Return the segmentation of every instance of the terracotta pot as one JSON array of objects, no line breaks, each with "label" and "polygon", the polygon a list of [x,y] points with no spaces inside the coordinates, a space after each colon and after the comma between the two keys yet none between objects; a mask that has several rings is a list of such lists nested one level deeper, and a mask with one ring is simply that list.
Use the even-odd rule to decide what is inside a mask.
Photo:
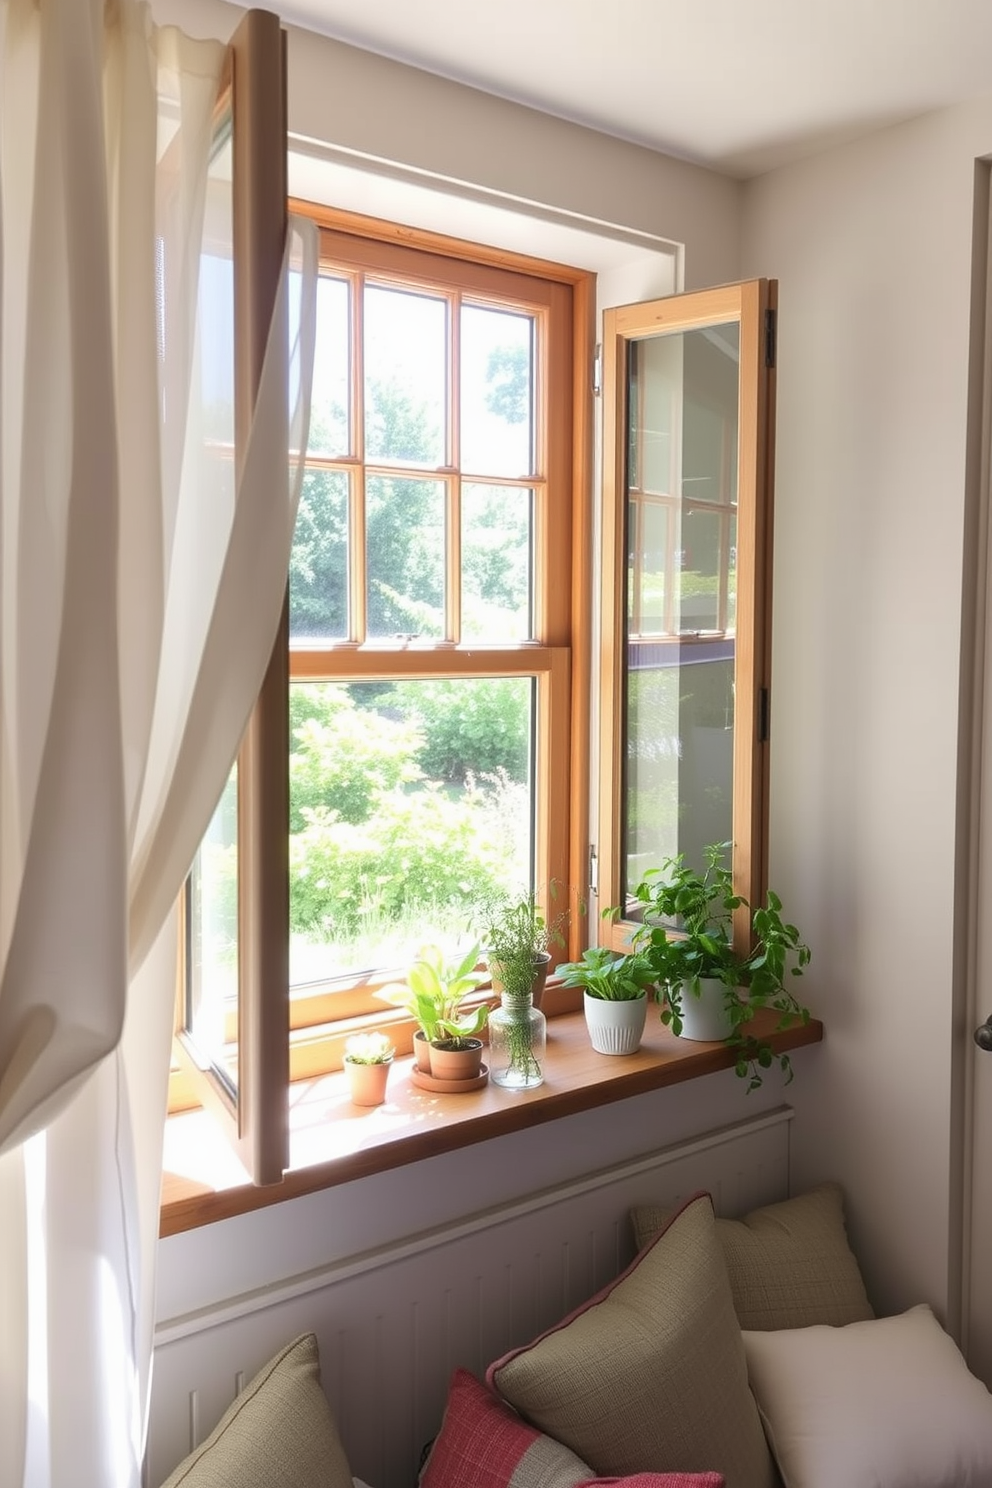
[{"label": "terracotta pot", "polygon": [[433,1043],[429,1045],[430,1055],[430,1072],[434,1079],[463,1080],[477,1078],[481,1071],[483,1045],[480,1039],[472,1038],[464,1041],[469,1047],[458,1049],[449,1049],[439,1048]]},{"label": "terracotta pot", "polygon": [[413,1038],[413,1050],[416,1067],[424,1073],[429,1074],[431,1070],[430,1043],[423,1031],[418,1029]]},{"label": "terracotta pot", "polygon": [[[549,952],[541,952],[534,955],[534,978],[530,991],[533,1007],[540,1009],[552,958]],[[490,960],[489,967],[493,989],[502,995],[505,990],[500,973],[499,962]]]},{"label": "terracotta pot", "polygon": [[632,1054],[639,1049],[646,1021],[647,1005],[646,991],[638,999],[619,1001],[605,1000],[584,994],[584,1010],[592,1047],[599,1053],[614,1055]]},{"label": "terracotta pot", "polygon": [[380,1105],[385,1102],[387,1083],[392,1060],[373,1064],[355,1063],[345,1057],[344,1066],[349,1078],[351,1099],[353,1104],[368,1107]]}]

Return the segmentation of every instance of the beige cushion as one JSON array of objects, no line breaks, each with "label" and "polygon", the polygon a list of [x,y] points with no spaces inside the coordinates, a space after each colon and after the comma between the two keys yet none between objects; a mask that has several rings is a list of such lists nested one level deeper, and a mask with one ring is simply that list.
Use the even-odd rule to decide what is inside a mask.
[{"label": "beige cushion", "polygon": [[[842,1189],[836,1183],[826,1183],[800,1196],[756,1210],[741,1220],[717,1219],[716,1226],[727,1264],[736,1312],[742,1328],[757,1330],[795,1328],[821,1324],[840,1326],[874,1317],[856,1259],[848,1243],[844,1218]],[[643,1248],[660,1228],[668,1210],[645,1205],[632,1211],[636,1243]]]},{"label": "beige cushion", "polygon": [[774,1470],[753,1397],[748,1388],[744,1352],[709,1196],[700,1194],[686,1204],[620,1278],[548,1333],[490,1366],[487,1382],[531,1423],[578,1454],[600,1475],[671,1471],[723,1472],[728,1488],[773,1488]]},{"label": "beige cushion", "polygon": [[834,1328],[822,1326],[775,1332],[744,1332],[752,1384],[787,1488],[983,1488],[992,1482],[992,1396],[968,1370],[956,1346],[925,1304],[899,1316]]},{"label": "beige cushion", "polygon": [[352,1488],[352,1478],[320,1380],[317,1341],[312,1333],[297,1338],[265,1365],[233,1402],[211,1435],[172,1473],[162,1488],[282,1488]]}]

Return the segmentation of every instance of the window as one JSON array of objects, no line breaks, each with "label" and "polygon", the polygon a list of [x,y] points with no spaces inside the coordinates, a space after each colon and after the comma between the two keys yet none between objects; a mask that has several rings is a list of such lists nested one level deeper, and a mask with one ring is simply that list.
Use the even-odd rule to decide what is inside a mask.
[{"label": "window", "polygon": [[[476,256],[442,239],[401,241],[398,229],[313,213],[321,223],[321,270],[311,435],[289,578],[283,676],[264,694],[255,728],[260,739],[232,777],[191,879],[186,944],[186,1058],[213,1067],[234,1109],[242,1080],[245,1001],[261,997],[288,1005],[292,1078],[339,1064],[343,1037],[364,1020],[396,1016],[374,994],[426,939],[465,946],[480,899],[497,887],[564,885],[583,894],[586,811],[572,804],[586,789],[586,707],[589,598],[585,531],[588,477],[586,389],[578,397],[573,346],[588,343],[587,276],[499,254]],[[282,819],[284,861],[260,849]],[[256,953],[266,969],[250,975]]]},{"label": "window", "polygon": [[[253,1162],[252,1132],[286,1131],[286,1083],[337,1068],[349,1032],[387,1021],[402,1052],[412,1032],[376,994],[427,938],[465,945],[474,906],[490,884],[567,885],[572,915],[568,956],[577,957],[590,934],[582,914],[591,844],[599,865],[598,908],[623,903],[643,869],[680,850],[695,859],[705,842],[733,839],[735,880],[748,899],[763,892],[766,806],[775,284],[762,281],[607,311],[604,318],[603,493],[596,551],[590,502],[592,281],[587,274],[310,207],[322,230],[313,423],[288,584],[284,630],[242,754],[190,884],[186,935],[184,1066],[213,1066],[257,1181],[278,1181],[288,1148],[268,1166]],[[597,823],[589,832],[590,720],[598,717]],[[592,668],[593,567],[602,611]],[[631,926],[599,927],[591,933],[621,946]],[[255,1100],[259,1085],[272,1093],[267,1112]]]},{"label": "window", "polygon": [[[679,853],[702,869],[706,844],[731,842],[737,890],[756,903],[763,893],[770,672],[769,631],[775,285],[766,280],[606,312],[604,332],[604,508],[603,599],[605,664],[601,742],[603,760],[600,818],[605,905],[624,905],[644,871]],[[630,929],[621,922],[612,933],[618,946]],[[745,908],[735,932],[749,934]]]}]

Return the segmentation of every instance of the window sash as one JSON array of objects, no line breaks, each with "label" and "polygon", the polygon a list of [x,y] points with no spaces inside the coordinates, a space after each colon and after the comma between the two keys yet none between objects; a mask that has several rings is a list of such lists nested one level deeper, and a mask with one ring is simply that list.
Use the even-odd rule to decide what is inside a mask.
[{"label": "window sash", "polygon": [[[767,719],[770,684],[770,639],[772,506],[775,369],[767,356],[769,319],[775,314],[777,291],[775,281],[757,280],[606,311],[604,318],[604,428],[602,562],[603,667],[600,726],[599,850],[601,907],[620,905],[623,879],[627,649],[627,502],[638,493],[627,484],[628,367],[630,346],[634,339],[736,322],[740,330],[737,493],[736,508],[727,502],[699,503],[726,524],[736,509],[735,705],[733,763],[733,869],[735,889],[752,903],[763,899],[766,871],[768,754]],[[603,924],[599,939],[619,949],[626,945],[634,926],[622,919]],[[742,945],[750,938],[748,911],[744,905],[735,917],[734,935]],[[727,593],[719,593],[721,624],[726,624]]]},{"label": "window sash", "polygon": [[[281,681],[260,705],[274,732],[283,727],[288,680],[352,681],[389,678],[518,676],[536,679],[537,714],[536,883],[573,885],[570,942],[563,954],[575,955],[584,937],[583,910],[588,811],[585,796],[588,753],[589,555],[583,535],[589,518],[588,459],[591,394],[577,358],[592,343],[592,277],[583,272],[341,214],[296,201],[292,209],[316,218],[321,227],[321,269],[359,286],[365,275],[379,283],[416,282],[467,303],[521,309],[540,317],[545,353],[539,370],[545,407],[556,412],[536,442],[535,470],[518,479],[495,482],[535,491],[535,547],[534,640],[508,645],[462,644],[459,639],[405,646],[362,638],[353,622],[350,637],[329,645],[282,636]],[[241,889],[242,933],[249,917],[265,945],[270,971],[240,985],[238,1019],[239,1047],[249,1002],[282,1001],[277,1042],[289,1045],[290,1079],[339,1067],[344,1038],[353,1026],[396,1019],[395,1012],[374,999],[375,981],[357,981],[348,989],[288,995],[288,870],[276,896],[270,889],[264,916],[257,857],[253,889]],[[346,456],[308,455],[307,468],[346,469],[354,480],[361,433],[353,429],[351,449]],[[285,998],[273,988],[275,961],[284,967]],[[283,776],[288,788],[288,729],[282,735],[287,761]],[[270,788],[256,772],[255,795]],[[329,224],[361,228],[362,237]],[[445,467],[436,473],[452,480],[456,475]],[[285,1107],[285,1062],[280,1097]],[[353,387],[351,402],[353,424],[357,406]],[[572,527],[580,537],[573,554]]]}]

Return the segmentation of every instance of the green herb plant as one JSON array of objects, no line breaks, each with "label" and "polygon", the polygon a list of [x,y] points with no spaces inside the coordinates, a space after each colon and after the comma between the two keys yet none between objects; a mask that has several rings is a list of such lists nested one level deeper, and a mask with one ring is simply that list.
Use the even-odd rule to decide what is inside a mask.
[{"label": "green herb plant", "polygon": [[[546,917],[534,890],[517,893],[503,892],[493,895],[484,902],[478,917],[478,925],[490,970],[498,977],[503,992],[512,998],[531,995],[535,977],[535,961],[550,950],[550,946],[564,947],[563,930],[568,920],[567,907]],[[552,901],[557,897],[558,885],[552,882],[548,894]]]},{"label": "green herb plant", "polygon": [[648,957],[642,953],[617,954],[605,947],[590,947],[584,951],[581,961],[559,964],[557,971],[565,986],[580,987],[591,997],[608,1001],[636,1001],[656,985],[656,973]]}]

